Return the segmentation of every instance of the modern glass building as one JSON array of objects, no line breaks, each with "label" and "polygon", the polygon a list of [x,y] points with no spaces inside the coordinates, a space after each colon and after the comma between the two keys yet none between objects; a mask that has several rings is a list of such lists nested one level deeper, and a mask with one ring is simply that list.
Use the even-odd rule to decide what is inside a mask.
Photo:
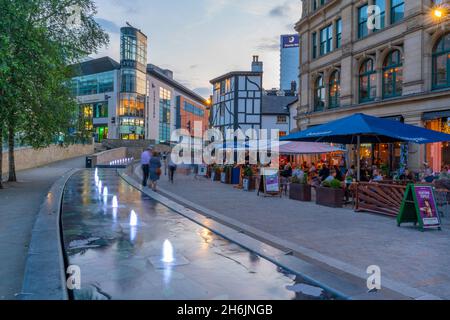
[{"label": "modern glass building", "polygon": [[118,138],[116,125],[119,77],[120,69],[119,63],[108,57],[103,58],[88,60],[74,66],[76,75],[72,80],[71,84],[73,95],[77,97],[79,108],[79,121],[80,125],[77,131],[83,131],[86,135],[91,134],[96,142],[100,142],[105,139],[114,139]]},{"label": "modern glass building", "polygon": [[281,38],[280,53],[281,57],[280,70],[280,89],[283,91],[287,91],[292,89],[292,82],[298,82],[299,74],[300,59],[299,40],[299,34],[293,35],[282,35]]},{"label": "modern glass building", "polygon": [[120,139],[125,140],[138,140],[145,139],[145,118],[146,92],[146,76],[147,54],[147,36],[137,29],[129,25],[129,26],[121,28],[121,67],[120,76],[121,80],[119,110],[119,131]]}]

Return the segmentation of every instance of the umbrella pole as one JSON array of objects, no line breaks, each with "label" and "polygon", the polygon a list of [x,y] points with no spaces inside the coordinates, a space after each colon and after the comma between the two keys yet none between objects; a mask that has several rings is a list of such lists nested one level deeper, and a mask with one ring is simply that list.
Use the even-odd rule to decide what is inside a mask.
[{"label": "umbrella pole", "polygon": [[361,141],[361,137],[359,134],[357,137],[357,182],[360,182],[361,179],[360,156]]}]

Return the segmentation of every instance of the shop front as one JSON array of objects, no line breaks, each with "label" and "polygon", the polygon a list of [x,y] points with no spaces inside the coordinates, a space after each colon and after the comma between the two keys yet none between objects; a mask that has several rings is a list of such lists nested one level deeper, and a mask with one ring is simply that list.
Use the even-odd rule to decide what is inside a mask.
[{"label": "shop front", "polygon": [[[441,172],[444,167],[445,166],[450,164],[450,145],[447,141],[442,143],[438,143],[430,144],[426,146],[426,161],[433,170],[435,172]],[[446,111],[425,113],[423,117],[425,128],[443,133],[450,134],[450,110]]]}]

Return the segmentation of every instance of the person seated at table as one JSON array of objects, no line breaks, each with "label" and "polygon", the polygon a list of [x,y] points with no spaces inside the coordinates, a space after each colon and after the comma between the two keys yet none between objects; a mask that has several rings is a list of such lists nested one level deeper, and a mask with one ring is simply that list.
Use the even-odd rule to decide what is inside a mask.
[{"label": "person seated at table", "polygon": [[415,180],[414,175],[407,167],[404,171],[404,173],[400,176],[400,180],[407,181],[413,181]]},{"label": "person seated at table", "polygon": [[331,182],[336,179],[337,172],[333,169],[332,171],[331,169],[329,176],[322,181],[322,185],[327,182]]},{"label": "person seated at table", "polygon": [[371,182],[379,182],[383,181],[383,177],[381,173],[378,171],[377,170],[374,174],[373,178],[372,178]]},{"label": "person seated at table", "polygon": [[343,181],[343,176],[341,170],[338,166],[335,165],[334,168],[334,172],[335,170],[336,174],[335,178],[340,181]]},{"label": "person seated at table", "polygon": [[309,172],[310,174],[317,173],[317,169],[314,162],[312,162],[310,169],[309,167]]},{"label": "person seated at table", "polygon": [[303,181],[305,174],[305,173],[301,167],[299,166],[298,165],[294,171],[293,171],[292,175],[293,177],[297,177],[300,181]]},{"label": "person seated at table", "polygon": [[321,170],[319,172],[319,176],[321,180],[322,181],[323,181],[329,177],[330,175],[330,171],[326,164],[323,164],[323,166]]},{"label": "person seated at table", "polygon": [[292,175],[292,168],[290,163],[289,163],[283,168],[285,169],[281,172],[281,176],[287,178],[291,177]]}]

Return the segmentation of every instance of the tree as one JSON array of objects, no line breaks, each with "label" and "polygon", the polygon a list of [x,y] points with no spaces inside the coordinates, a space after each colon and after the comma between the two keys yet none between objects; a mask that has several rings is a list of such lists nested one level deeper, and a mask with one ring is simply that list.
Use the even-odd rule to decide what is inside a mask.
[{"label": "tree", "polygon": [[[0,7],[2,7],[2,19],[0,32],[10,44],[10,59],[1,60],[6,62],[4,81],[0,82],[0,91],[6,93],[0,101],[4,126],[2,128],[7,127],[9,156],[9,181],[16,181],[14,151],[16,134],[20,133],[21,139],[36,148],[47,146],[52,143],[57,135],[67,132],[76,106],[68,85],[72,75],[69,65],[94,52],[108,43],[108,36],[94,20],[96,9],[93,0],[0,0]],[[6,49],[0,51],[0,57],[6,56]]]}]

